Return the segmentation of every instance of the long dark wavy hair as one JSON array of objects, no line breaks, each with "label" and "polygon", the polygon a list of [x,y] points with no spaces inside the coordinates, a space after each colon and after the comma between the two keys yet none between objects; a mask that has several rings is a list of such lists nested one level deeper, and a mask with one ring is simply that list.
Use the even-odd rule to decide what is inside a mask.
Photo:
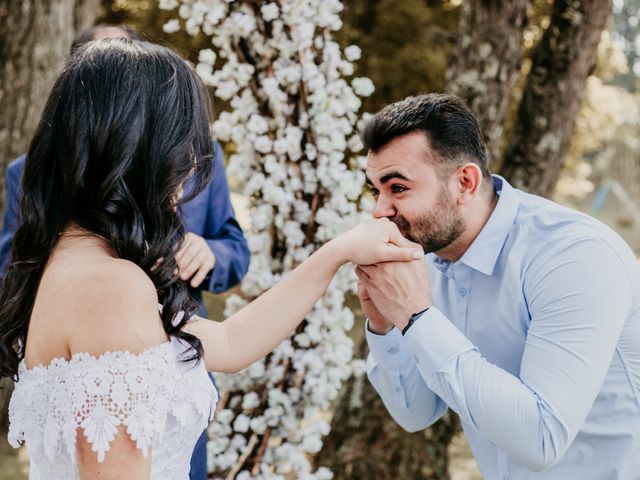
[{"label": "long dark wavy hair", "polygon": [[[163,46],[127,39],[107,39],[86,44],[72,55],[54,86],[29,149],[23,176],[19,226],[13,241],[10,261],[0,295],[0,377],[11,376],[17,379],[18,366],[24,355],[29,322],[37,290],[44,268],[61,232],[71,223],[107,239],[118,256],[139,265],[153,281],[163,308],[161,315],[165,333],[185,340],[192,348],[191,360],[199,360],[203,353],[199,339],[181,330],[186,321],[199,307],[189,295],[187,285],[177,277],[175,255],[186,233],[176,210],[176,193],[188,177],[193,176],[189,193],[181,202],[189,201],[206,186],[212,175],[212,147],[209,125],[211,114],[210,98],[199,78],[178,54]],[[185,313],[176,326],[171,322],[181,309]]]}]

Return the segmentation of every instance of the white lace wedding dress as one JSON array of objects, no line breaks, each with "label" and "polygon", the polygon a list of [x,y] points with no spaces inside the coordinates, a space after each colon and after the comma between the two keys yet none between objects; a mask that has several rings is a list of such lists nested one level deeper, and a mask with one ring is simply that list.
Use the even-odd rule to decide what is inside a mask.
[{"label": "white lace wedding dress", "polygon": [[70,360],[56,359],[46,366],[27,369],[23,360],[19,368],[19,378],[10,402],[9,413],[9,442],[14,448],[25,442],[30,460],[30,480],[70,480],[79,478],[76,463],[76,433],[85,435],[99,461],[103,461],[120,425],[124,426],[128,434],[145,455],[152,454],[151,480],[187,480],[192,451],[198,438],[212,417],[218,396],[201,360],[198,364],[182,362],[187,345],[173,338],[167,342],[136,355],[126,352],[107,352],[97,358],[87,354],[76,354]]}]

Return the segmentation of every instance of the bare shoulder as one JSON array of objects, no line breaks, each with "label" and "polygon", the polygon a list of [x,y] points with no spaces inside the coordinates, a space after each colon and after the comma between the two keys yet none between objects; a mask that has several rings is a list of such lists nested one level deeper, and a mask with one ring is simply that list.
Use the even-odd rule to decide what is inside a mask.
[{"label": "bare shoulder", "polygon": [[49,276],[50,285],[58,287],[58,298],[52,298],[52,291],[44,292],[43,304],[46,312],[62,314],[59,320],[64,331],[70,353],[85,352],[98,355],[106,351],[124,350],[136,353],[167,340],[158,312],[158,296],[153,282],[139,266],[127,260],[103,257],[105,258],[92,258],[90,262],[70,262],[53,270]]},{"label": "bare shoulder", "polygon": [[105,303],[104,307],[119,309],[126,304],[127,308],[138,308],[143,305],[152,305],[157,311],[157,294],[154,284],[147,274],[136,264],[128,260],[115,258],[103,258],[77,267],[72,276],[72,281],[79,287],[86,286],[90,295]]}]

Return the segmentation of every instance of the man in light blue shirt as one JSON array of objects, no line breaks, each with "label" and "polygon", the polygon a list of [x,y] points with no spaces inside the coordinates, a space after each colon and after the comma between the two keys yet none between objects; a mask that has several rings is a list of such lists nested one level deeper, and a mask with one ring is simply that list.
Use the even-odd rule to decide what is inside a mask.
[{"label": "man in light blue shirt", "polygon": [[432,94],[412,97],[386,107],[369,121],[362,137],[369,151],[367,177],[376,201],[374,216],[391,218],[409,240],[420,244],[427,254],[425,262],[358,267],[360,301],[367,316],[368,377],[396,422],[412,432],[430,426],[450,407],[459,417],[484,479],[623,480],[640,479],[640,268],[631,250],[617,234],[598,221],[537,196],[514,189],[503,178],[489,174],[486,147],[475,118],[461,100],[451,96]]}]

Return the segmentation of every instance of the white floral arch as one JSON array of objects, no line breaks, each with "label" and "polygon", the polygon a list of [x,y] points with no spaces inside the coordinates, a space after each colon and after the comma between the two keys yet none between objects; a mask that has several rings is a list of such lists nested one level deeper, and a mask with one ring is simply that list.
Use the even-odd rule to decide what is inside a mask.
[{"label": "white floral arch", "polygon": [[[360,58],[360,48],[352,45],[343,51],[330,35],[341,28],[342,3],[337,0],[160,0],[161,9],[177,10],[180,18],[171,19],[164,27],[168,33],[184,28],[192,36],[201,32],[209,36],[222,64],[214,71],[217,56],[212,49],[201,50],[196,70],[218,98],[230,102],[232,111],[221,112],[213,125],[214,136],[222,142],[231,142],[236,149],[229,159],[227,174],[240,182],[246,195],[251,197],[251,228],[247,235],[252,256],[249,272],[242,284],[242,294],[228,298],[225,314],[230,315],[250,299],[254,299],[326,241],[358,222],[370,207],[362,195],[364,184],[362,145],[355,129],[362,98],[373,93],[373,84],[368,78],[353,78],[353,62]],[[302,325],[268,357],[236,375],[218,377],[223,395],[215,421],[210,428],[209,459],[214,478],[329,479],[333,475],[325,468],[315,469],[309,459],[322,448],[322,437],[329,432],[328,412],[344,381],[351,373],[363,373],[363,363],[352,361],[353,345],[346,332],[353,327],[353,314],[345,305],[345,294],[355,291],[355,280],[351,268],[341,270],[329,288]]]}]

